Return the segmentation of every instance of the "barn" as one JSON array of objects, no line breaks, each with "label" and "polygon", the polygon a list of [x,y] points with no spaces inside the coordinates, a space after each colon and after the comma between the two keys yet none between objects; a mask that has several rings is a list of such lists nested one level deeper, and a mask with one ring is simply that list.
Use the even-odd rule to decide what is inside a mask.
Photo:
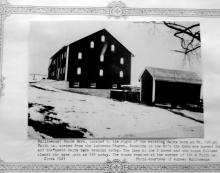
[{"label": "barn", "polygon": [[106,89],[117,88],[121,88],[121,85],[126,85],[130,84],[131,72],[131,63],[132,53],[124,46],[111,34],[105,29],[103,29],[98,31],[80,39],[62,48],[53,55],[50,60],[48,71],[48,78],[50,79],[59,80],[67,82],[70,88],[97,88]]},{"label": "barn", "polygon": [[174,70],[164,69],[160,68],[146,67],[139,80],[141,83],[141,91],[140,98],[141,102],[148,105],[159,104],[183,105],[190,104],[197,104],[200,102],[202,81],[200,77],[195,73],[190,71]]}]

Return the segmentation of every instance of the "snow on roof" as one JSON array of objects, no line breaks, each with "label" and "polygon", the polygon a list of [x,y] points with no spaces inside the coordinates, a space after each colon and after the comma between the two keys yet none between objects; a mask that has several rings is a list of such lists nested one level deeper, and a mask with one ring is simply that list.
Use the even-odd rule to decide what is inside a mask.
[{"label": "snow on roof", "polygon": [[141,79],[145,71],[147,70],[155,80],[160,80],[167,81],[178,82],[191,83],[202,84],[202,80],[195,72],[189,71],[178,70],[174,70],[159,68],[150,67],[146,67],[140,78]]}]

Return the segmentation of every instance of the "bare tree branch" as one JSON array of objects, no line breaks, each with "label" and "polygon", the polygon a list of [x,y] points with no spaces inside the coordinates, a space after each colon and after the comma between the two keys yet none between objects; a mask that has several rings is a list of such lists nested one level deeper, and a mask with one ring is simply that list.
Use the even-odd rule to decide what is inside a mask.
[{"label": "bare tree branch", "polygon": [[200,44],[200,38],[199,23],[193,24],[190,26],[186,26],[178,24],[174,22],[163,22],[165,26],[166,26],[175,31],[174,36],[175,37],[179,39],[180,39],[180,43],[182,50],[174,50],[175,52],[182,53],[186,55],[193,52],[194,51],[201,47]]},{"label": "bare tree branch", "polygon": [[187,27],[174,23],[168,22],[164,22],[165,25],[170,28],[180,32],[180,33],[184,33],[192,37],[193,37],[199,41],[200,41],[200,33],[199,35],[196,31],[196,35],[194,32],[193,34],[191,29],[196,27],[200,26],[199,24],[195,24],[189,27]]}]

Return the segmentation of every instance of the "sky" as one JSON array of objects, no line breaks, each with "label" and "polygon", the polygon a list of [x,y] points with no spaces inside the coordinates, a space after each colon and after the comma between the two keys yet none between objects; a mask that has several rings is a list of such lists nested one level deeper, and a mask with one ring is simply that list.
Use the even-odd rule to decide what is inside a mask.
[{"label": "sky", "polygon": [[[134,22],[110,21],[106,22],[100,21],[35,21],[30,24],[28,51],[30,59],[29,62],[29,73],[47,74],[47,71],[50,57],[64,46],[76,41],[99,30],[104,28],[107,30],[133,54],[131,69],[131,84],[136,85],[138,84],[138,78],[144,70],[146,66],[165,68],[169,69],[192,70],[200,73],[200,61],[193,66],[193,68],[189,68],[184,62],[184,54],[174,52],[173,50],[180,50],[180,40],[173,36],[174,31],[168,28],[160,22],[156,24],[152,22]],[[183,25],[189,25],[189,22],[182,22]]]}]

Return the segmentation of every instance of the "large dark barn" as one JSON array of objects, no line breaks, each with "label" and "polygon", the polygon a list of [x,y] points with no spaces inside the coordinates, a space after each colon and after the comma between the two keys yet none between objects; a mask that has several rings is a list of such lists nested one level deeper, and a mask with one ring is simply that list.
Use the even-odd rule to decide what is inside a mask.
[{"label": "large dark barn", "polygon": [[119,88],[123,85],[130,84],[131,72],[131,61],[132,53],[126,48],[115,38],[105,29],[101,30],[83,38],[64,47],[57,52],[50,60],[50,64],[48,70],[48,78],[56,80],[63,80],[69,82],[69,87],[86,88]]},{"label": "large dark barn", "polygon": [[160,104],[176,104],[180,105],[193,104],[197,104],[200,102],[201,94],[201,89],[202,81],[198,75],[196,73],[188,71],[175,70],[171,70],[159,68],[146,67],[140,78],[141,84],[141,102],[150,105],[159,103]]}]

